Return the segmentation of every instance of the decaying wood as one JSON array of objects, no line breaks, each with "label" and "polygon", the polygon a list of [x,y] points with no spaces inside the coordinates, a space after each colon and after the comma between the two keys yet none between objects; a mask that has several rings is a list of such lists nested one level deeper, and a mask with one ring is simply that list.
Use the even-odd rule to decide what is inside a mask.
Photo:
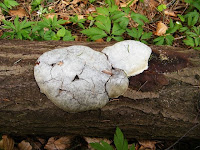
[{"label": "decaying wood", "polygon": [[[181,136],[200,121],[199,116],[200,92],[199,88],[200,84],[200,53],[196,51],[165,46],[151,46],[153,52],[149,64],[149,69],[139,75],[130,78],[130,83],[129,88],[125,94],[117,99],[112,99],[105,107],[100,110],[77,113],[68,113],[56,107],[51,101],[47,99],[45,95],[40,93],[39,89],[34,79],[33,70],[36,60],[42,53],[55,48],[73,45],[86,45],[98,51],[102,50],[105,46],[112,45],[112,43],[67,42],[55,41],[48,41],[44,42],[5,40],[0,40],[0,129],[0,133],[7,133],[17,135],[43,135],[47,136],[60,135],[76,135],[106,137],[112,137],[116,126],[120,127],[127,138],[157,139],[176,138]],[[200,127],[197,127],[188,134],[186,138],[200,139]]]}]

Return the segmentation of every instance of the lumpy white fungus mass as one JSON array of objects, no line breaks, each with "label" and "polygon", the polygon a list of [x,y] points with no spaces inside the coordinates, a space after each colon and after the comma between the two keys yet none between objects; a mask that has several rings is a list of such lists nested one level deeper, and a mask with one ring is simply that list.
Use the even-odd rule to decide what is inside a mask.
[{"label": "lumpy white fungus mass", "polygon": [[[110,98],[116,98],[125,93],[128,87],[129,82],[127,76],[132,75],[133,70],[138,69],[137,64],[142,64],[142,68],[139,69],[139,71],[133,71],[137,74],[148,68],[147,67],[148,59],[150,55],[149,49],[142,44],[141,47],[146,48],[146,52],[143,50],[137,53],[133,44],[135,44],[135,41],[120,44],[116,44],[110,47],[103,49],[104,53],[98,52],[88,47],[79,45],[67,47],[56,49],[46,52],[39,57],[36,64],[34,68],[34,75],[41,92],[45,94],[52,102],[60,108],[66,111],[71,112],[79,112],[89,110],[93,110],[101,108],[107,104]],[[126,64],[130,61],[129,57],[136,59],[132,55],[139,57],[142,62],[134,64],[131,61],[131,64]],[[121,48],[118,48],[118,46],[122,46],[124,56],[119,52]],[[126,67],[121,67],[112,63],[121,63]],[[136,48],[139,48],[138,43],[136,43]],[[129,51],[125,54],[124,50]],[[127,71],[129,67],[131,70]],[[147,58],[141,58],[145,56]],[[117,55],[116,57],[112,55]],[[128,61],[123,60],[127,59]]]}]

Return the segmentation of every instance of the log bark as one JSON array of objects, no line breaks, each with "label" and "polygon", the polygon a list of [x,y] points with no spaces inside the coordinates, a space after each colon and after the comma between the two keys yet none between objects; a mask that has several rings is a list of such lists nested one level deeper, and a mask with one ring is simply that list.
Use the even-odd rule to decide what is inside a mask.
[{"label": "log bark", "polygon": [[[112,137],[116,127],[120,127],[127,138],[158,139],[175,139],[181,136],[200,121],[199,117],[200,107],[200,93],[199,89],[200,83],[200,52],[190,49],[185,49],[166,46],[151,46],[153,52],[149,64],[149,69],[145,71],[141,74],[134,77],[129,78],[130,83],[128,91],[122,96],[117,99],[113,99],[104,107],[101,110],[89,111],[78,113],[68,113],[55,106],[45,95],[40,92],[33,75],[33,70],[36,60],[42,53],[55,48],[73,45],[86,45],[100,52],[106,46],[114,44],[112,43],[71,42],[53,41],[48,41],[42,42],[34,41],[0,40],[0,129],[0,133],[7,134],[12,134],[20,136],[29,135],[41,135],[45,136],[62,135],[76,135],[87,136]],[[200,139],[200,127],[198,126],[187,135],[186,138],[193,139]]]}]

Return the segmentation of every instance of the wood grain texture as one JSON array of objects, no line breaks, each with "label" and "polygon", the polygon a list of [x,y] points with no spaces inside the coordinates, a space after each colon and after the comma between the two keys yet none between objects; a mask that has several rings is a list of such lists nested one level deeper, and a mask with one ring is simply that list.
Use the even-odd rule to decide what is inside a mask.
[{"label": "wood grain texture", "polygon": [[[123,131],[127,138],[158,139],[167,139],[165,138],[175,139],[181,136],[193,126],[200,121],[199,116],[200,92],[199,88],[200,84],[200,53],[197,51],[165,46],[151,46],[153,52],[149,64],[149,69],[145,71],[141,74],[134,77],[129,78],[130,83],[128,91],[122,96],[117,99],[113,99],[104,107],[100,110],[77,113],[68,113],[58,108],[43,94],[41,94],[33,76],[33,68],[38,57],[43,53],[52,49],[62,47],[73,45],[86,45],[100,52],[104,47],[114,44],[112,43],[71,42],[53,41],[48,41],[42,42],[34,41],[0,40],[0,129],[0,133],[7,133],[16,135],[41,135],[45,136],[62,135],[76,135],[106,137],[113,137],[116,126],[120,127]],[[185,137],[191,139],[200,139],[200,127],[198,127]]]}]

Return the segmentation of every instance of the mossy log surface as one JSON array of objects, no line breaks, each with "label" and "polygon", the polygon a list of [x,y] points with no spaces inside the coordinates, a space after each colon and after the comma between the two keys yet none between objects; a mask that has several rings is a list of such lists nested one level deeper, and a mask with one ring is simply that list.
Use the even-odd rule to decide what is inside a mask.
[{"label": "mossy log surface", "polygon": [[[74,45],[86,45],[100,52],[106,46],[112,45],[113,43],[70,42],[54,41],[48,41],[42,42],[34,41],[0,40],[0,129],[0,133],[18,135],[18,136],[33,135],[53,136],[56,135],[78,135],[85,136],[112,137],[116,127],[120,127],[127,138],[152,139],[176,139],[180,137],[191,128],[200,122],[199,116],[200,110],[200,52],[190,49],[185,49],[166,46],[151,46],[153,52],[149,64],[149,69],[134,77],[129,78],[130,83],[128,91],[122,96],[117,99],[113,99],[104,107],[100,110],[96,110],[77,113],[68,113],[55,106],[44,94],[40,93],[39,89],[34,78],[33,71],[34,66],[37,59],[42,53],[56,48]],[[185,138],[192,139],[200,139],[200,125],[188,134]]]}]

